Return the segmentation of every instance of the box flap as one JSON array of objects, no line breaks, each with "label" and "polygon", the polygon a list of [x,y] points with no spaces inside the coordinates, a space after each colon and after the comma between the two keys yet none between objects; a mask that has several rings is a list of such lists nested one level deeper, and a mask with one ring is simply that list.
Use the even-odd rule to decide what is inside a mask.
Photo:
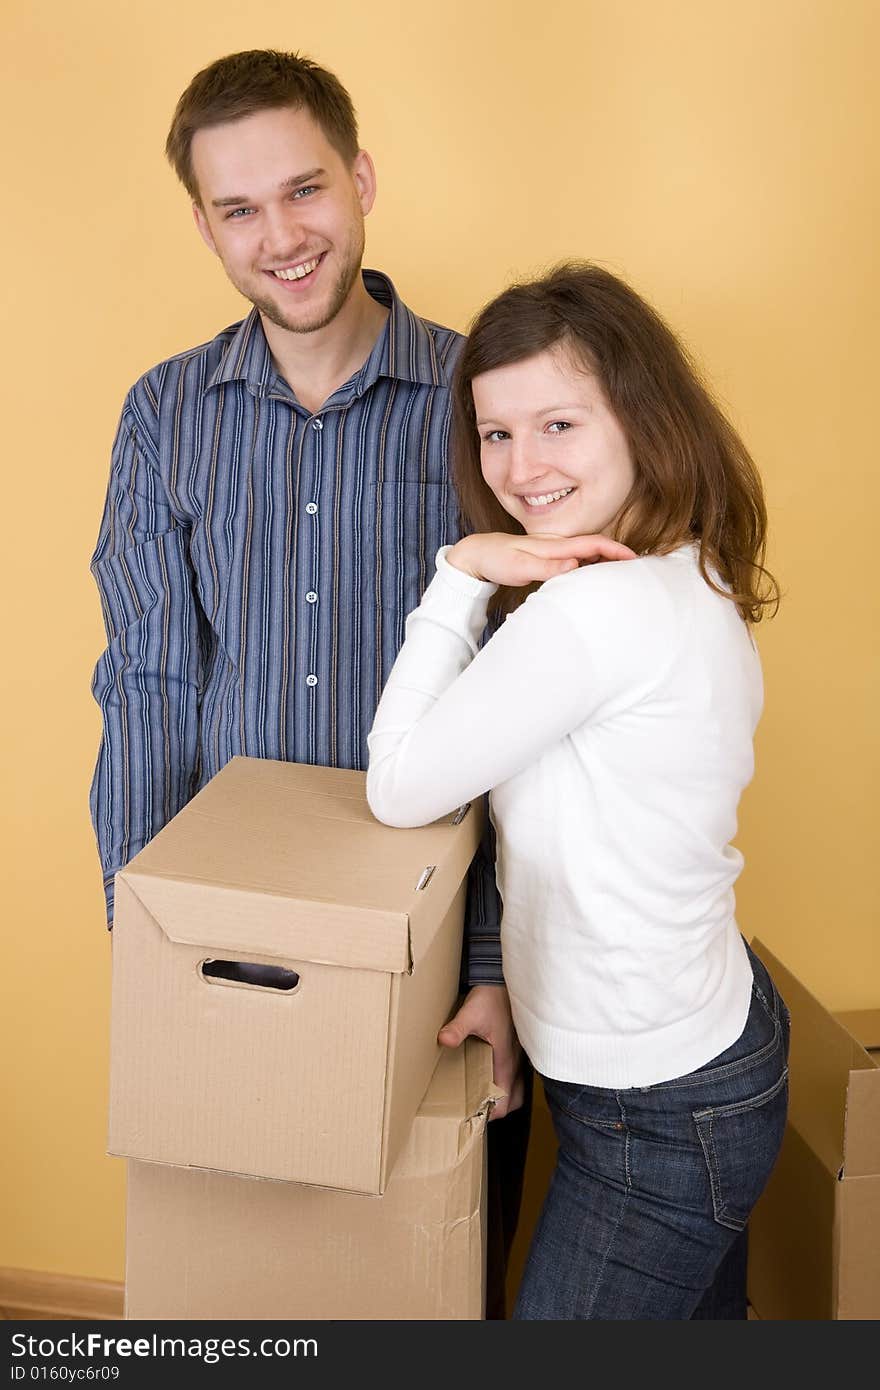
[{"label": "box flap", "polygon": [[466,1058],[465,1107],[466,1115],[471,1118],[488,1111],[499,1100],[505,1097],[506,1093],[494,1083],[492,1050],[490,1046],[475,1038],[468,1043],[470,1049]]},{"label": "box flap", "polygon": [[829,1171],[836,1175],[842,1170],[844,1161],[844,1137],[847,1096],[851,1070],[862,1066],[873,1067],[870,1059],[847,1030],[768,949],[760,940],[754,939],[751,947],[766,965],[791,1014],[790,1092],[789,1121],[809,1143]]},{"label": "box flap", "polygon": [[430,826],[407,830],[385,828],[372,817],[365,798],[365,773],[236,756],[169,822],[121,873],[170,939],[215,949],[399,971],[410,969],[413,956],[412,919],[425,915],[425,877],[431,886],[431,920],[438,921],[439,896],[453,897],[473,849],[473,820],[457,826],[454,814]]},{"label": "box flap", "polygon": [[490,1046],[481,1039],[470,1037],[458,1048],[442,1048],[429,1088],[423,1098],[410,1131],[408,1141],[394,1167],[392,1181],[399,1181],[450,1168],[463,1159],[483,1134],[491,1106],[499,1093],[492,1080],[492,1055]]},{"label": "box flap", "polygon": [[880,1174],[880,1068],[851,1070],[847,1101],[844,1158],[844,1171],[847,1178]]},{"label": "box flap", "polygon": [[880,1050],[880,1009],[866,1009],[868,1010],[838,1011],[835,1016],[867,1051]]},{"label": "box flap", "polygon": [[342,904],[235,887],[137,872],[133,863],[120,875],[169,939],[180,944],[200,946],[212,957],[226,952],[234,960],[259,961],[263,956],[285,961],[305,961],[403,973],[411,967],[411,953],[407,915],[365,910]]},{"label": "box flap", "polygon": [[748,1296],[762,1320],[826,1320],[832,1318],[832,1236],[837,1195],[848,1184],[840,1183],[796,1129],[789,1124],[784,1135],[781,1151],[768,1183],[748,1221]]},{"label": "box flap", "polygon": [[504,1094],[494,1083],[491,1046],[481,1039],[470,1037],[458,1049],[443,1048],[429,1088],[419,1108],[419,1115],[433,1118],[470,1119],[484,1111]]}]

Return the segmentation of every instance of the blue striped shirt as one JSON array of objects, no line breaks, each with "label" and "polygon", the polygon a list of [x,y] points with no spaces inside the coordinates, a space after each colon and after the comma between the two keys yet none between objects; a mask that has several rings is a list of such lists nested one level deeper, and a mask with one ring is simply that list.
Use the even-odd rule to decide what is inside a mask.
[{"label": "blue striped shirt", "polygon": [[[417,317],[404,306],[387,277],[365,270],[366,288],[391,313],[362,368],[311,414],[275,369],[257,310],[204,345],[165,361],[142,377],[127,395],[115,441],[107,499],[92,568],[101,596],[108,646],[96,666],[92,688],[102,712],[103,735],[90,794],[111,921],[114,876],[234,754],[365,770],[368,736],[380,694],[404,637],[404,623],[431,578],[436,550],[459,536],[458,506],[447,474],[451,373],[462,342],[459,334]],[[473,865],[469,886],[467,980],[500,982],[499,910],[490,855],[483,849]]]}]

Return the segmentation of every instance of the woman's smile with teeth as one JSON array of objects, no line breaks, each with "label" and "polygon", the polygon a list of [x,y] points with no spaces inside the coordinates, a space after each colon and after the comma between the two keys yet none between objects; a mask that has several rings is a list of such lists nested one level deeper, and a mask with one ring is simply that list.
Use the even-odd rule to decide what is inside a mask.
[{"label": "woman's smile with teeth", "polygon": [[568,496],[575,489],[572,487],[567,487],[551,493],[532,496],[523,496],[522,499],[526,504],[533,507],[538,506],[544,506]]},{"label": "woman's smile with teeth", "polygon": [[294,267],[273,271],[274,277],[286,280],[292,280],[304,278],[308,274],[315,270],[319,262],[320,257],[300,264]]}]

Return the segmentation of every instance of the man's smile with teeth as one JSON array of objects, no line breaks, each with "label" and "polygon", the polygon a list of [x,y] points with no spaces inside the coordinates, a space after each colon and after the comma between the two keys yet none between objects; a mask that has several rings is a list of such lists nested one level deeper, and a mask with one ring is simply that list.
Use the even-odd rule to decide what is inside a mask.
[{"label": "man's smile with teeth", "polygon": [[301,263],[296,266],[272,271],[272,274],[277,278],[285,280],[294,280],[303,278],[316,269],[319,263],[320,257]]},{"label": "man's smile with teeth", "polygon": [[544,494],[533,496],[523,496],[522,499],[528,506],[544,506],[561,499],[574,491],[574,487],[567,487],[548,494]]}]

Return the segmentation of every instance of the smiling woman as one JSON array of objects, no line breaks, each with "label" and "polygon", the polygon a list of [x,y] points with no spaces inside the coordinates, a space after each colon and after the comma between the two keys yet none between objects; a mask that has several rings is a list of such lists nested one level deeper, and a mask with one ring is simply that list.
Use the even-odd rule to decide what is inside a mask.
[{"label": "smiling woman", "polygon": [[[758,623],[765,611],[775,612],[779,591],[763,563],[766,545],[766,511],[760,477],[744,444],[708,392],[677,338],[658,314],[625,283],[596,265],[563,265],[542,280],[512,286],[484,309],[474,322],[459,366],[455,396],[454,473],[468,530],[571,534],[606,529],[639,554],[664,554],[687,542],[697,542],[701,576],[713,588],[718,575],[745,619]],[[489,611],[509,611],[526,595],[510,593],[503,584]],[[542,507],[541,498],[570,486],[572,495]],[[507,421],[488,418],[494,411],[507,414]],[[565,477],[562,457],[576,472]]]},{"label": "smiling woman", "polygon": [[505,510],[531,534],[546,532],[571,536],[612,530],[636,479],[625,432],[611,410],[597,376],[577,364],[570,350],[562,343],[533,357],[476,375],[472,384],[483,479]]},{"label": "smiling woman", "polygon": [[[559,1159],[521,1284],[515,1317],[530,1319],[691,1318],[730,1257],[779,1152],[787,1105],[787,1013],[762,965],[747,948],[734,917],[734,885],[744,861],[734,846],[738,801],[753,772],[752,740],[762,705],[761,665],[748,629],[775,600],[775,583],[763,567],[765,520],[761,484],[748,453],[696,377],[671,331],[631,288],[597,267],[575,265],[507,291],[479,314],[458,365],[455,386],[457,486],[472,533],[438,552],[436,575],[408,622],[406,639],[381,699],[369,741],[368,799],[377,817],[399,827],[426,823],[488,790],[496,833],[504,976],[518,1038],[541,1077],[559,1141]],[[506,620],[481,647],[489,607],[503,585]]]}]

